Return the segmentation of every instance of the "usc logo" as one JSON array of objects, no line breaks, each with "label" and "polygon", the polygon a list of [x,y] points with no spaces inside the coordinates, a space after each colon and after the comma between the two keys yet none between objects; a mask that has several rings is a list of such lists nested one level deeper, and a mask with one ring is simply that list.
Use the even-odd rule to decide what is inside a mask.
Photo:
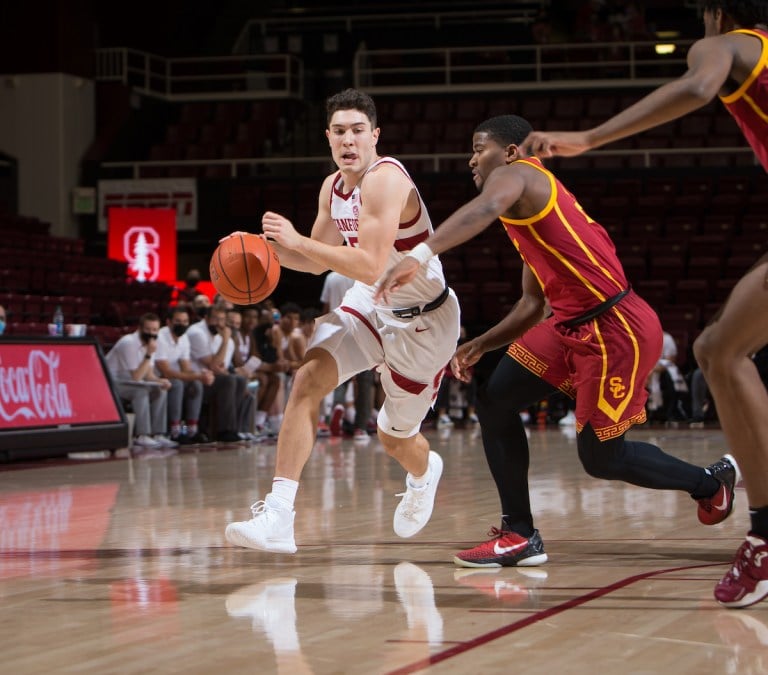
[{"label": "usc logo", "polygon": [[626,388],[621,377],[615,376],[610,378],[609,382],[609,386],[611,393],[613,397],[619,399],[624,397],[626,393]]}]

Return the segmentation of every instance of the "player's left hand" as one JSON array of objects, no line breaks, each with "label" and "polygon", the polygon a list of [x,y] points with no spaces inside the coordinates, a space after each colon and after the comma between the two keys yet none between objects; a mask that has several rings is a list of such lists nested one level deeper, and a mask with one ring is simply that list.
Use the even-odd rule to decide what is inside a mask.
[{"label": "player's left hand", "polygon": [[467,383],[471,381],[472,377],[471,367],[476,364],[485,352],[485,350],[477,339],[473,339],[460,345],[451,360],[450,365],[454,377],[460,381]]},{"label": "player's left hand", "polygon": [[264,234],[270,239],[287,248],[297,248],[302,237],[296,230],[290,221],[282,215],[272,212],[266,211],[262,218],[262,223]]},{"label": "player's left hand", "polygon": [[396,265],[387,271],[377,287],[374,297],[374,302],[386,304],[390,303],[390,294],[398,290],[399,288],[413,280],[420,268],[420,264],[414,257],[406,256]]}]

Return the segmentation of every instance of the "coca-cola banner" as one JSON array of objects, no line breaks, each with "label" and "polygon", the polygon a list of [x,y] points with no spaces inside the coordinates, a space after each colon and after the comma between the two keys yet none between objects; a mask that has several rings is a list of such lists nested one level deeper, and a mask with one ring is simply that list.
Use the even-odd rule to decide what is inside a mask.
[{"label": "coca-cola banner", "polygon": [[172,284],[176,281],[177,263],[176,236],[176,212],[168,209],[109,208],[108,258],[128,262],[128,273],[139,281],[161,281]]},{"label": "coca-cola banner", "polygon": [[118,423],[121,417],[94,344],[52,344],[48,343],[8,344],[0,342],[0,430],[67,425]]}]

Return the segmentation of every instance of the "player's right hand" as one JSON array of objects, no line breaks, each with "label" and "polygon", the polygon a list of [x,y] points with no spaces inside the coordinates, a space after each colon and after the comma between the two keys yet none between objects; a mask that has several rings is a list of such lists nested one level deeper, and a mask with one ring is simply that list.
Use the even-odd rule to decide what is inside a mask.
[{"label": "player's right hand", "polygon": [[563,156],[568,157],[580,155],[591,148],[585,132],[553,132],[533,131],[522,141],[521,146],[526,154],[542,158],[547,158],[557,156]]}]

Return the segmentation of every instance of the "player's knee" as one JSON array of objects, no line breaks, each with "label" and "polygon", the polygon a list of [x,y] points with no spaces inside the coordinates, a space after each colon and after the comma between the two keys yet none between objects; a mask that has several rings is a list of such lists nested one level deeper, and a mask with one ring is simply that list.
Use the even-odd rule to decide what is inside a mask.
[{"label": "player's knee", "polygon": [[620,479],[619,467],[621,463],[617,458],[619,438],[604,442],[599,440],[588,424],[577,437],[577,443],[578,455],[582,465],[587,474],[595,478],[604,479]]}]

